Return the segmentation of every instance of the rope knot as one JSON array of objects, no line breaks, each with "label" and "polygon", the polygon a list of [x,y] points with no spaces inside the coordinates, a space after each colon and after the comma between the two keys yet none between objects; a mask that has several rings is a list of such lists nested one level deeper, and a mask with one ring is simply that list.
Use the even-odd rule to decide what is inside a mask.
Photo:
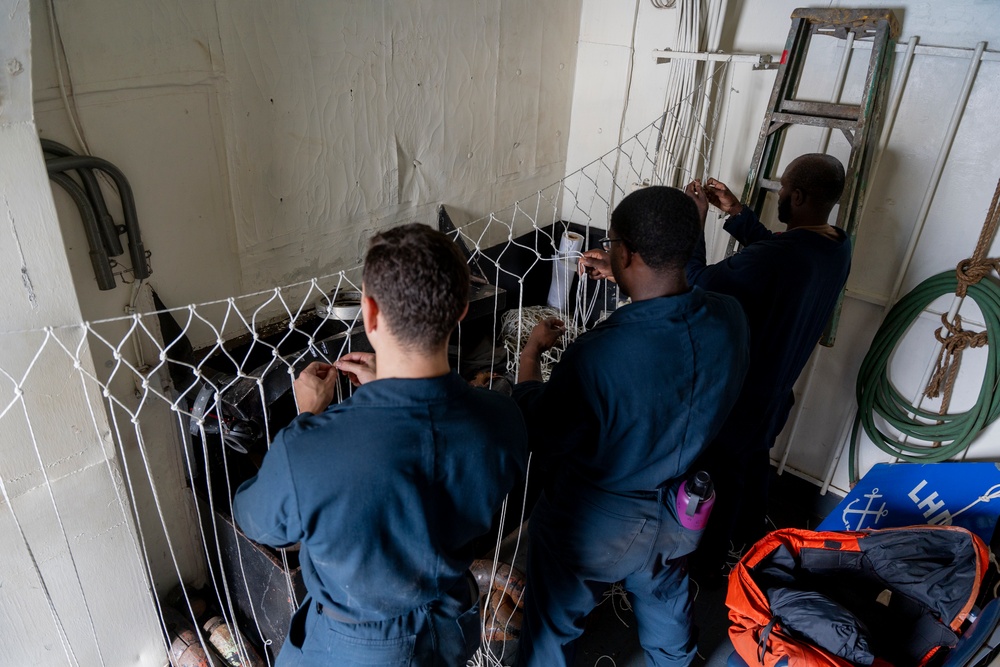
[{"label": "rope knot", "polygon": [[[959,369],[962,354],[965,349],[982,347],[988,344],[988,336],[986,331],[978,332],[965,331],[962,327],[962,317],[956,313],[953,323],[949,321],[946,313],[941,315],[942,326],[935,330],[934,334],[941,347],[935,366],[934,372],[929,381],[924,393],[928,398],[936,398],[944,390],[946,398],[950,398],[952,389]],[[942,404],[942,414],[946,413],[948,400]]]},{"label": "rope knot", "polygon": [[[941,315],[942,326],[935,330],[935,338],[952,353],[958,352],[967,348],[979,348],[989,343],[986,331],[978,332],[963,330],[961,315],[956,314],[953,322],[949,322],[946,313]],[[942,334],[943,330],[947,330],[947,335]]]},{"label": "rope knot", "polygon": [[961,260],[956,267],[956,275],[957,283],[956,294],[960,297],[964,297],[969,286],[976,284],[989,275],[994,271],[1000,272],[1000,259],[977,259],[974,257]]}]

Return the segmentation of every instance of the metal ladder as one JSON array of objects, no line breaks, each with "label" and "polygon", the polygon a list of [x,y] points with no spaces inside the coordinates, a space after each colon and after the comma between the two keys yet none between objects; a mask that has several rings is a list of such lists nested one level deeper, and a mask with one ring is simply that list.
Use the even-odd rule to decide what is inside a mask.
[{"label": "metal ladder", "polygon": [[[840,201],[836,225],[846,231],[853,245],[868,184],[872,162],[881,132],[883,111],[891,72],[896,39],[901,31],[896,15],[889,9],[826,9],[800,8],[793,11],[791,24],[741,200],[760,214],[768,191],[780,190],[779,175],[772,176],[785,130],[794,124],[841,130],[851,145],[850,157],[846,166],[845,188]],[[830,102],[801,101],[794,99],[802,73],[809,43],[814,35],[829,36],[846,40],[843,74],[854,40],[871,38],[873,42],[867,75],[860,104],[852,105]],[[820,342],[826,346],[833,346],[843,300],[842,292]],[[730,239],[727,256],[735,251],[735,239]]]}]

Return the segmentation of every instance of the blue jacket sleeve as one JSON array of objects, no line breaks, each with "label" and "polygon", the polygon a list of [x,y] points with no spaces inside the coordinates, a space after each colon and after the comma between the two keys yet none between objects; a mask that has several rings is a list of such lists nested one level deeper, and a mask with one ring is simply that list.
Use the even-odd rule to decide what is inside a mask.
[{"label": "blue jacket sleeve", "polygon": [[759,220],[756,214],[748,206],[743,206],[741,213],[729,217],[724,224],[724,229],[742,245],[747,246],[756,242],[773,238],[775,234],[765,227]]},{"label": "blue jacket sleeve", "polygon": [[[702,265],[692,270],[694,257],[687,267],[688,282],[703,289],[736,297],[744,308],[762,298],[767,298],[781,282],[781,272],[785,269],[786,257],[779,247],[779,237],[761,224],[751,209],[745,207],[739,215],[730,217],[724,228],[736,237],[744,246],[739,252],[709,266]],[[700,244],[704,254],[704,240]]]},{"label": "blue jacket sleeve", "polygon": [[304,537],[295,490],[288,459],[285,440],[286,430],[277,434],[256,476],[246,481],[238,488],[233,503],[234,518],[247,537],[259,543],[274,547],[285,547],[300,541]]},{"label": "blue jacket sleeve", "polygon": [[544,467],[548,467],[552,459],[568,452],[597,437],[599,426],[585,391],[589,381],[580,376],[577,361],[570,346],[553,369],[549,381],[545,383],[535,381],[523,382],[514,387],[513,397],[521,409],[528,431],[529,447]]},{"label": "blue jacket sleeve", "polygon": [[[729,217],[724,224],[724,229],[745,247],[759,241],[764,241],[772,238],[776,235],[760,223],[755,213],[748,207],[744,206],[740,213]],[[698,239],[686,267],[686,276],[689,284],[697,285],[709,290],[714,289],[702,281],[702,277],[706,270],[711,274],[715,266],[707,267],[707,251],[703,232]],[[717,283],[714,290],[726,293],[733,293],[722,289]]]}]

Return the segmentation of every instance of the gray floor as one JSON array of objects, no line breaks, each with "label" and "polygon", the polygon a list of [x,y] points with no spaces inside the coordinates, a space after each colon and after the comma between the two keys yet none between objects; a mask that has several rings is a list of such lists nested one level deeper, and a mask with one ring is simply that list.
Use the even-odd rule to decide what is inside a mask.
[{"label": "gray floor", "polygon": [[[575,667],[645,667],[646,663],[637,638],[635,619],[621,596],[609,596],[588,618],[587,629],[577,650]],[[712,591],[699,591],[694,603],[695,621],[699,634],[699,650],[695,665],[699,667],[725,667],[733,649],[728,637],[728,623],[725,602],[725,587]]]}]

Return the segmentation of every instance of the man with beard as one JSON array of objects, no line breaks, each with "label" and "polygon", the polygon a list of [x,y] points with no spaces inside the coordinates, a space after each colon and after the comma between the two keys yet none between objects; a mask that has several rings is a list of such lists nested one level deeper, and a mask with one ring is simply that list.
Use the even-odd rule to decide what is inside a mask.
[{"label": "man with beard", "polygon": [[678,667],[689,665],[695,654],[686,560],[702,532],[685,528],[678,519],[675,501],[680,485],[700,452],[711,440],[739,392],[747,361],[746,321],[735,299],[688,286],[684,270],[702,233],[697,205],[679,189],[656,186],[632,192],[615,208],[603,247],[618,288],[632,300],[567,347],[546,384],[541,382],[539,358],[562,335],[563,323],[551,318],[535,326],[521,354],[515,399],[524,412],[531,449],[543,471],[544,489],[530,517],[525,613],[520,642],[521,667],[552,667],[571,664],[575,641],[583,632],[585,618],[611,583],[622,581],[636,616],[640,642],[650,665]]},{"label": "man with beard", "polygon": [[827,223],[830,214],[843,192],[845,177],[843,166],[837,159],[825,154],[807,154],[794,159],[783,172],[778,198],[778,218],[788,229],[775,234],[762,225],[754,211],[741,204],[726,185],[710,177],[703,186],[696,180],[685,191],[697,202],[703,223],[710,203],[729,215],[723,228],[743,246],[739,253],[707,267],[704,239],[700,240],[686,269],[689,282],[707,291],[730,295],[740,301],[750,326],[750,364],[740,396],[719,433],[696,465],[712,474],[718,496],[705,534],[692,563],[693,575],[700,583],[719,584],[728,558],[732,559],[766,533],[766,510],[771,448],[786,421],[794,401],[792,388],[819,339],[847,279],[851,262],[851,244],[844,231]]}]

